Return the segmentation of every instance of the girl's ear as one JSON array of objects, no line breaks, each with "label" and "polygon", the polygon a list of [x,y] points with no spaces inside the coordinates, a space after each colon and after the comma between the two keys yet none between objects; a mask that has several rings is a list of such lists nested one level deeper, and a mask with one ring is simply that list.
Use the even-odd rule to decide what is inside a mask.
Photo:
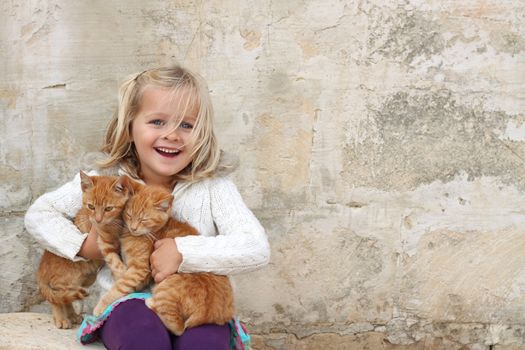
[{"label": "girl's ear", "polygon": [[132,129],[133,121],[132,119],[129,123],[128,132],[128,143],[132,144],[133,142],[133,136]]},{"label": "girl's ear", "polygon": [[80,171],[81,184],[81,188],[83,192],[85,192],[90,189],[94,186],[94,183],[91,177],[90,177],[82,171]]},{"label": "girl's ear", "polygon": [[166,212],[170,211],[174,197],[173,195],[169,195],[169,196],[162,199],[155,203],[155,207],[158,209]]}]

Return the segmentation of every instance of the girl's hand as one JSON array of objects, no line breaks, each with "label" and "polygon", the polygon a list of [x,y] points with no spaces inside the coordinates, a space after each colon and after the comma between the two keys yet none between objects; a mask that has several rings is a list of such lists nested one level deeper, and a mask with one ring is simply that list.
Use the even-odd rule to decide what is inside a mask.
[{"label": "girl's hand", "polygon": [[104,258],[101,252],[97,243],[98,234],[95,228],[92,227],[87,237],[84,241],[77,255],[90,260],[103,260]]},{"label": "girl's hand", "polygon": [[165,238],[155,242],[154,251],[150,257],[150,263],[153,277],[156,283],[159,283],[167,277],[177,272],[179,267],[182,262],[182,256],[178,250],[175,239],[171,238]]}]

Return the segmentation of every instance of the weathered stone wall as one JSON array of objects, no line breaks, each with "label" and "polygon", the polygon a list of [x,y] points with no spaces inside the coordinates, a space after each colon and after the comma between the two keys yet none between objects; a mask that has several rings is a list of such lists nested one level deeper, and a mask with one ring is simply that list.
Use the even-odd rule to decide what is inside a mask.
[{"label": "weathered stone wall", "polygon": [[241,166],[234,177],[245,199],[266,227],[272,244],[272,262],[267,269],[237,277],[239,314],[251,325],[259,349],[525,349],[525,2],[517,0],[369,1],[95,1],[33,0],[0,2],[0,220],[0,312],[30,310],[35,289],[34,270],[41,250],[23,229],[24,210],[38,196],[71,178],[78,169],[80,154],[99,148],[104,128],[115,105],[118,84],[126,74],[177,60],[201,72],[208,80],[217,116],[217,131],[224,149],[240,154]]}]

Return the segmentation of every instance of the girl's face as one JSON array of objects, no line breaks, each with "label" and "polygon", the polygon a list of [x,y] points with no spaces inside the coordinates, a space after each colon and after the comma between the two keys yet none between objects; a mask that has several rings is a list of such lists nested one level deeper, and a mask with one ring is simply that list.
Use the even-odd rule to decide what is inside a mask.
[{"label": "girl's face", "polygon": [[[197,106],[191,106],[184,111],[177,110],[184,107],[186,103],[187,89],[181,89],[175,94],[166,89],[150,87],[144,91],[141,102],[141,107],[137,115],[131,124],[131,136],[138,156],[144,182],[150,185],[159,185],[170,188],[173,176],[188,166],[192,159],[190,155],[192,150],[191,137],[191,132],[195,124],[198,112]],[[176,129],[175,127],[181,119],[180,125]]]}]

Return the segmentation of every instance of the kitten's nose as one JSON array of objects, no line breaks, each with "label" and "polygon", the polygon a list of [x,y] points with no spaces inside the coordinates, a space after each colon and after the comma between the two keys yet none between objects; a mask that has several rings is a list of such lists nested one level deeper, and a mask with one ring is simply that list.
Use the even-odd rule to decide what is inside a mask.
[{"label": "kitten's nose", "polygon": [[97,223],[101,223],[102,221],[102,216],[101,214],[97,214],[95,217],[95,219]]}]

